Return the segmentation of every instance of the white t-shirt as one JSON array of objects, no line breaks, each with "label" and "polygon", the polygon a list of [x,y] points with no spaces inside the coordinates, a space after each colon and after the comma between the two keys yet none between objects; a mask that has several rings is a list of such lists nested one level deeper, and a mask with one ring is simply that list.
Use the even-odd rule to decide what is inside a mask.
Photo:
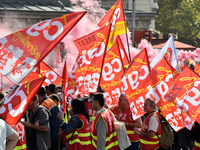
[{"label": "white t-shirt", "polygon": [[6,143],[6,138],[12,135],[13,133],[14,135],[14,129],[13,129],[2,119],[0,119],[0,150],[5,150],[6,148],[5,149]]},{"label": "white t-shirt", "polygon": [[149,124],[148,132],[149,130],[150,132],[150,130],[155,132],[155,134],[159,126],[159,121],[157,117],[153,115],[150,117]]}]

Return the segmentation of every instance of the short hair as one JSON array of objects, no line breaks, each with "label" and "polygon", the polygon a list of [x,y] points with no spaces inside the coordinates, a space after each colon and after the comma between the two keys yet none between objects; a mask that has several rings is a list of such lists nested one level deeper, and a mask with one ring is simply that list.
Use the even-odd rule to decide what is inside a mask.
[{"label": "short hair", "polygon": [[100,106],[103,107],[105,103],[105,101],[104,97],[102,93],[94,93],[93,95],[93,99],[94,101],[98,101]]},{"label": "short hair", "polygon": [[150,103],[150,106],[155,108],[154,109],[154,110],[157,109],[157,106],[155,102],[149,97],[145,100],[147,101],[147,99]]},{"label": "short hair", "polygon": [[37,100],[38,102],[38,97],[39,96],[35,95],[32,100],[33,101]]},{"label": "short hair", "polygon": [[0,99],[3,99],[4,98],[4,94],[1,90],[0,92]]},{"label": "short hair", "polygon": [[47,92],[46,91],[45,87],[41,86],[37,92],[37,94],[42,95],[42,96],[46,95]]},{"label": "short hair", "polygon": [[55,94],[53,94],[49,96],[50,99],[55,100],[58,102],[59,102],[59,97]]},{"label": "short hair", "polygon": [[54,84],[49,84],[48,88],[51,93],[55,93],[56,85]]},{"label": "short hair", "polygon": [[120,96],[125,97],[125,101],[126,99],[128,102],[128,100],[125,94],[123,93],[121,93]]}]

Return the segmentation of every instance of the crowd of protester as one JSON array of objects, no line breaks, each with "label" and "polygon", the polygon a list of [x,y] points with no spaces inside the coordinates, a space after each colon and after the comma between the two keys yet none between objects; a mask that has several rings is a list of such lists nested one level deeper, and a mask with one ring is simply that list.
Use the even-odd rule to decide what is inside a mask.
[{"label": "crowd of protester", "polygon": [[[131,145],[125,149],[128,150],[152,150],[156,149],[163,150],[163,148],[159,146],[159,137],[161,134],[160,114],[157,110],[157,106],[153,100],[149,98],[146,99],[144,106],[145,115],[136,120],[133,119],[128,100],[125,94],[120,95],[117,107],[111,109],[107,108],[102,89],[96,93],[92,93],[88,96],[86,96],[82,99],[79,98],[72,100],[70,106],[67,102],[67,110],[65,114],[61,113],[59,110],[60,95],[61,89],[52,83],[50,85],[45,87],[40,87],[37,93],[31,101],[25,114],[21,121],[18,124],[9,126],[3,119],[0,119],[0,150],[11,149],[20,150],[18,149],[37,150],[83,150],[91,149],[102,150],[106,149],[111,150],[123,149],[118,146],[118,141],[115,126],[115,121],[124,122],[129,140],[130,138]],[[185,150],[200,149],[200,137],[199,139],[200,126],[196,121],[191,131],[186,128],[184,128],[177,132],[174,131],[174,142],[167,150]],[[0,91],[0,100],[4,98],[4,94]]]}]

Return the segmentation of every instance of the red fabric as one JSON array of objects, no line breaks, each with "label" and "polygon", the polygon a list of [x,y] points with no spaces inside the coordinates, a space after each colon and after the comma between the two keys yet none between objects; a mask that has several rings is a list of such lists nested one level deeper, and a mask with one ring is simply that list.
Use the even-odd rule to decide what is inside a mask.
[{"label": "red fabric", "polygon": [[[147,150],[147,149],[151,150],[155,150],[159,147],[159,143],[158,140],[159,142],[158,138],[148,138],[143,136],[139,136],[140,138],[140,139],[151,142],[158,142],[157,144],[145,144],[141,142],[140,141],[141,150]],[[149,114],[144,121],[142,127],[141,131],[146,132],[148,131],[150,117],[153,115],[157,116],[159,121],[160,116],[158,112],[153,112]],[[157,136],[161,136],[161,125],[159,125],[159,126],[156,133]]]},{"label": "red fabric", "polygon": [[[97,135],[96,125],[100,117],[102,117],[104,120],[107,126],[107,128],[106,139],[108,136],[109,138],[111,134],[114,134],[112,133],[117,131],[115,131],[114,120],[112,113],[108,110],[106,110],[106,111],[97,115],[94,122],[93,123],[91,127],[91,131],[94,136],[98,136]],[[109,141],[106,141],[106,143],[105,148],[112,143],[117,141],[117,136],[112,137]],[[116,145],[114,146],[109,148],[108,150],[118,150],[118,145]],[[93,137],[92,139],[93,141],[97,146],[97,139],[96,141]],[[96,150],[97,149],[93,146],[95,145],[92,145],[92,150]]]},{"label": "red fabric", "polygon": [[7,123],[12,125],[15,124],[20,121],[20,120],[24,114],[29,104],[30,103],[37,92],[38,90],[41,86],[45,79],[45,77],[42,77],[38,79],[35,79],[24,84],[19,87],[8,96],[8,98],[6,98],[2,107],[1,108],[0,114],[1,116]]},{"label": "red fabric", "polygon": [[86,13],[86,11],[81,12],[77,12],[64,15],[58,18],[50,19],[33,25],[4,37],[0,40],[1,50],[0,61],[1,59],[0,66],[0,73],[7,76],[13,83],[18,84],[26,75],[32,71],[34,67],[38,65],[66,35],[76,24]]},{"label": "red fabric", "polygon": [[[134,123],[133,119],[132,118],[132,114],[129,106],[123,113],[121,110],[120,110],[117,115],[117,117],[116,117],[118,121],[120,121]],[[134,142],[139,141],[139,136],[133,133],[134,134],[131,134],[127,133],[128,136],[131,142]],[[134,130],[131,128],[126,127],[127,131],[129,130],[130,131]]]},{"label": "red fabric", "polygon": [[[17,149],[18,146],[21,147],[19,146],[26,145],[26,133],[23,125],[19,122],[15,125],[10,125],[13,129],[14,127],[14,130],[18,133],[19,137],[19,140],[15,147]],[[24,150],[28,149],[26,148],[22,149]],[[20,150],[22,150],[21,148]]]},{"label": "red fabric", "polygon": [[65,61],[63,69],[62,79],[61,90],[60,106],[60,110],[64,113],[66,112],[66,100],[67,96],[66,98],[67,94],[67,77],[68,79],[67,72],[67,68],[66,61]]},{"label": "red fabric", "polygon": [[62,77],[59,76],[61,75],[59,75],[50,67],[48,65],[42,61],[38,66],[39,66],[37,70],[37,73],[39,70],[39,72],[42,76],[46,76],[46,80],[44,81],[43,85],[46,86],[50,84],[60,85],[62,81]]},{"label": "red fabric", "polygon": [[120,81],[125,71],[124,69],[122,60],[118,43],[115,43],[106,54],[104,60],[104,61],[100,83],[101,88],[105,91],[104,96],[105,99],[109,108],[113,107],[118,105],[118,100],[121,92],[123,91],[120,91],[121,84]]}]

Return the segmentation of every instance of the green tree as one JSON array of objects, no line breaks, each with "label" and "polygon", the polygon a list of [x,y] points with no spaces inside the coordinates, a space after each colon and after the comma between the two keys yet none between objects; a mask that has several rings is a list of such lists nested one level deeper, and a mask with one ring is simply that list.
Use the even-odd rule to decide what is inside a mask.
[{"label": "green tree", "polygon": [[198,47],[200,47],[200,0],[158,0],[159,9],[158,12],[156,19],[156,30],[159,30],[160,32],[167,33],[178,33],[178,35],[179,41]]}]

